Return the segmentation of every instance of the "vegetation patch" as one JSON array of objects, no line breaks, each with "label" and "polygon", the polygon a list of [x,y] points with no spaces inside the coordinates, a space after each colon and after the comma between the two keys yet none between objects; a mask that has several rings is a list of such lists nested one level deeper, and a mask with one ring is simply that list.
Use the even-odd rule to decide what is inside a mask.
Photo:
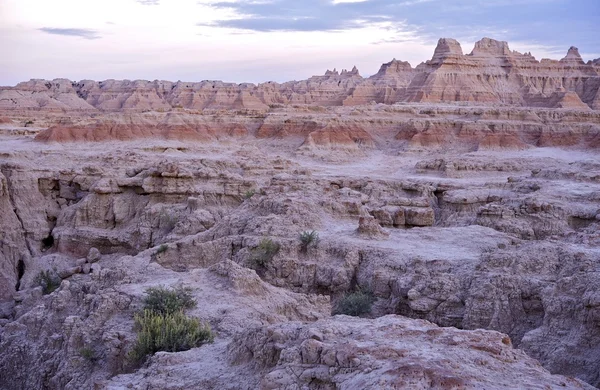
[{"label": "vegetation patch", "polygon": [[169,314],[163,314],[147,309],[140,313],[135,315],[135,325],[138,330],[136,343],[130,355],[133,361],[138,362],[159,351],[174,352],[184,351],[201,345],[205,343],[213,341],[213,336],[209,325],[196,318],[191,318],[187,316],[181,311]]},{"label": "vegetation patch", "polygon": [[272,261],[273,257],[279,252],[280,248],[280,244],[276,242],[269,238],[263,238],[260,242],[258,246],[252,250],[250,260],[253,267],[259,268],[263,268]]},{"label": "vegetation patch", "polygon": [[82,348],[78,351],[80,356],[85,359],[91,362],[93,362],[97,361],[97,357],[96,354],[92,348],[88,346]]},{"label": "vegetation patch", "polygon": [[370,313],[374,299],[373,295],[371,293],[360,291],[355,291],[344,296],[338,303],[332,314],[342,314],[352,316],[362,316]]},{"label": "vegetation patch", "polygon": [[62,280],[55,271],[45,270],[39,273],[34,280],[35,284],[42,287],[42,290],[44,295],[50,294],[56,290],[60,285]]},{"label": "vegetation patch", "polygon": [[301,233],[300,233],[299,237],[300,243],[300,247],[302,252],[306,253],[310,247],[316,247],[318,244],[319,240],[319,236],[317,232],[313,230],[314,231],[305,231]]},{"label": "vegetation patch", "polygon": [[157,249],[155,253],[157,255],[166,252],[169,248],[167,244],[163,244],[161,245],[160,245],[158,249]]},{"label": "vegetation patch", "polygon": [[191,293],[191,289],[179,287],[174,289],[169,289],[161,287],[153,287],[146,290],[146,297],[144,300],[144,310],[148,310],[163,315],[167,315],[193,308],[197,305]]},{"label": "vegetation patch", "polygon": [[137,338],[134,346],[128,355],[133,364],[140,364],[146,357],[159,351],[174,352],[184,351],[213,341],[214,337],[209,325],[196,318],[187,316],[184,311],[196,306],[196,302],[193,297],[189,288],[181,288],[169,289],[160,287],[146,289],[146,297],[144,301],[144,308],[142,312],[136,314],[134,318],[137,331]]}]

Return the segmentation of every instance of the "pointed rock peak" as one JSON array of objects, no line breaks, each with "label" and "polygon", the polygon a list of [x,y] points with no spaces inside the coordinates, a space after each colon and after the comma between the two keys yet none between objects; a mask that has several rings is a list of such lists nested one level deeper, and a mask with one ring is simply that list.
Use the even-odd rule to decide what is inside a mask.
[{"label": "pointed rock peak", "polygon": [[399,61],[394,58],[393,60],[387,63],[382,64],[379,71],[375,76],[381,76],[393,74],[410,71],[413,70],[409,62],[403,61]]},{"label": "pointed rock peak", "polygon": [[432,59],[432,61],[437,62],[442,60],[451,56],[462,56],[463,52],[460,43],[454,39],[450,38],[440,38],[434,52]]},{"label": "pointed rock peak", "polygon": [[576,63],[580,64],[584,64],[584,62],[581,56],[577,47],[571,46],[568,51],[566,56],[562,59],[559,61],[563,62]]},{"label": "pointed rock peak", "polygon": [[579,51],[577,47],[573,46],[571,46],[568,51],[567,56],[567,57],[571,57],[574,56],[579,58],[581,57]]},{"label": "pointed rock peak", "polygon": [[352,70],[349,72],[354,75],[359,75],[359,71],[357,67],[355,66],[353,66]]},{"label": "pointed rock peak", "polygon": [[508,43],[504,41],[500,41],[489,38],[484,38],[477,42],[476,42],[473,50],[470,54],[476,56],[497,55],[507,55],[511,54]]}]

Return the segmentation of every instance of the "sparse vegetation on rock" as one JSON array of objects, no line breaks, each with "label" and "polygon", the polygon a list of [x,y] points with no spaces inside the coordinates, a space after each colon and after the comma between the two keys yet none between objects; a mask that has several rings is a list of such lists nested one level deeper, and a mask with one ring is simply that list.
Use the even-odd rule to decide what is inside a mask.
[{"label": "sparse vegetation on rock", "polygon": [[271,262],[274,256],[279,252],[280,248],[280,244],[274,241],[270,238],[265,237],[261,240],[259,244],[256,248],[252,249],[251,254],[250,260],[253,267],[260,268],[264,267]]},{"label": "sparse vegetation on rock", "polygon": [[147,356],[159,351],[174,352],[184,351],[201,345],[207,342],[212,342],[213,335],[209,325],[200,321],[199,319],[187,317],[181,310],[170,314],[163,314],[147,309],[135,316],[135,322],[138,332],[136,343],[130,354],[132,360],[138,362],[142,360]]},{"label": "sparse vegetation on rock", "polygon": [[167,244],[161,244],[158,249],[157,249],[155,253],[157,255],[166,252],[168,249],[169,248]]},{"label": "sparse vegetation on rock", "polygon": [[188,350],[207,342],[212,342],[213,336],[210,326],[196,318],[186,316],[184,310],[196,307],[196,302],[193,297],[190,289],[180,287],[173,289],[169,289],[161,287],[154,287],[146,290],[146,295],[143,311],[135,315],[135,326],[138,332],[136,342],[129,355],[132,362],[139,363],[147,356],[159,351],[175,352]]},{"label": "sparse vegetation on rock", "polygon": [[163,315],[171,314],[193,308],[197,305],[191,293],[191,289],[187,288],[178,287],[174,289],[170,289],[161,287],[153,287],[146,290],[146,297],[144,300],[144,310],[149,310],[155,313]]},{"label": "sparse vegetation on rock", "polygon": [[91,362],[96,362],[97,358],[96,354],[93,348],[89,346],[85,346],[87,347],[80,348],[79,351],[79,355],[83,358]]},{"label": "sparse vegetation on rock", "polygon": [[61,279],[55,271],[51,270],[42,270],[36,277],[34,281],[35,284],[42,287],[42,290],[44,295],[50,294],[56,290],[61,284]]},{"label": "sparse vegetation on rock", "polygon": [[310,247],[315,247],[318,245],[319,241],[319,236],[318,232],[314,231],[305,231],[301,232],[299,236],[300,246],[302,252],[306,253]]},{"label": "sparse vegetation on rock", "polygon": [[362,316],[370,313],[374,298],[372,294],[358,290],[358,291],[353,292],[346,295],[339,301],[332,314],[341,314],[353,316]]}]

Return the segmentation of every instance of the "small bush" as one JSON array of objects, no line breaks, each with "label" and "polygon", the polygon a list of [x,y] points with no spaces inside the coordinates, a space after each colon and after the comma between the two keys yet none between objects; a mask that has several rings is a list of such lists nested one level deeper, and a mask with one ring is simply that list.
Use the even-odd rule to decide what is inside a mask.
[{"label": "small bush", "polygon": [[255,194],[255,190],[254,189],[246,191],[244,195],[244,199],[248,199],[252,198]]},{"label": "small bush", "polygon": [[258,246],[252,250],[251,257],[251,262],[253,266],[260,267],[264,267],[271,262],[274,256],[279,252],[280,248],[280,244],[276,242],[269,238],[263,238],[260,242]]},{"label": "small bush", "polygon": [[144,300],[144,310],[148,310],[163,315],[167,315],[195,307],[196,303],[191,294],[191,289],[185,288],[168,289],[161,287],[155,287],[146,289],[146,297]]},{"label": "small bush", "polygon": [[353,316],[359,316],[364,315],[370,313],[372,304],[374,300],[372,294],[359,291],[348,294],[341,299],[334,310],[333,314],[343,314]]},{"label": "small bush", "polygon": [[169,248],[167,244],[161,244],[157,250],[156,250],[155,254],[160,254],[166,252],[168,249]]},{"label": "small bush", "polygon": [[317,232],[313,230],[314,231],[305,231],[301,233],[300,234],[299,238],[301,246],[301,251],[303,252],[307,252],[307,251],[310,246],[314,246],[316,247],[319,241],[319,236]]},{"label": "small bush", "polygon": [[96,354],[95,354],[94,350],[90,347],[84,347],[80,349],[79,350],[79,355],[83,358],[91,362],[93,362],[97,360]]},{"label": "small bush", "polygon": [[54,291],[61,285],[61,278],[54,271],[46,270],[41,272],[35,277],[34,283],[42,287],[43,293],[45,295],[50,294]]},{"label": "small bush", "polygon": [[136,343],[133,349],[130,353],[130,358],[135,362],[141,362],[146,356],[151,355],[159,351],[174,352],[184,351],[201,345],[208,342],[212,342],[214,337],[209,325],[205,323],[201,323],[199,319],[187,317],[182,311],[164,315],[151,310],[144,310],[144,313],[136,314],[135,319],[136,327],[139,329]]}]

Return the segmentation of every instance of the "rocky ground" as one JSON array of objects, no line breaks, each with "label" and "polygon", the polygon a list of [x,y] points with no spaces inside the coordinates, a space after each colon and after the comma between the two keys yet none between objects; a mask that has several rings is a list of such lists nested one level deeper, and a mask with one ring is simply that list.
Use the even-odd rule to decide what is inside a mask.
[{"label": "rocky ground", "polygon": [[[499,111],[502,133],[448,131],[449,120],[461,127],[478,126],[493,109],[450,106],[384,106],[363,107],[358,126],[329,130],[322,124],[339,115],[344,123],[351,115],[348,108],[309,109],[314,126],[296,109],[276,109],[258,119],[250,113],[232,115],[230,121],[245,124],[246,133],[226,133],[204,141],[133,138],[125,141],[67,142],[80,139],[52,139],[57,114],[12,112],[5,115],[0,144],[0,302],[0,382],[5,389],[190,389],[326,389],[591,388],[600,384],[600,155],[597,150],[597,114],[566,110],[534,110],[539,125],[523,125],[518,109]],[[214,343],[180,353],[158,353],[138,370],[128,365],[127,354],[136,338],[133,316],[141,308],[145,290],[151,286],[190,287],[199,305],[188,313],[209,322],[216,335]],[[343,296],[358,290],[371,292],[375,300],[365,319],[331,314]],[[280,251],[267,263],[257,267],[251,255],[264,237],[280,244]],[[54,269],[63,278],[57,291],[44,295],[35,278],[41,271]],[[315,230],[319,235],[319,244],[302,250],[299,233]],[[483,137],[511,140],[490,148]],[[27,115],[34,116],[38,126],[22,123]],[[552,134],[550,144],[540,143],[541,134]],[[87,127],[90,138],[105,131]],[[552,127],[548,118],[562,118]]]}]

